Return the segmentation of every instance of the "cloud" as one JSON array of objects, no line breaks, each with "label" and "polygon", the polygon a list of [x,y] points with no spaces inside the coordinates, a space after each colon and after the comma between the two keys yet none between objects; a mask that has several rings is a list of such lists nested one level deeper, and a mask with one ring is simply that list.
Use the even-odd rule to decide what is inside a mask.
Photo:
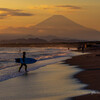
[{"label": "cloud", "polygon": [[6,16],[6,14],[0,14],[0,17],[2,17]]},{"label": "cloud", "polygon": [[4,8],[0,8],[0,11],[23,11],[21,10],[17,9],[13,10],[15,9]]},{"label": "cloud", "polygon": [[4,8],[0,8],[0,19],[3,19],[7,17],[8,16],[33,16],[35,14],[28,13],[22,10],[18,9],[12,9]]},{"label": "cloud", "polygon": [[0,14],[0,19],[4,19],[7,15],[8,14],[2,14],[4,13]]},{"label": "cloud", "polygon": [[47,10],[59,8],[63,9],[64,7],[64,9],[67,8],[70,10],[70,9],[79,10],[77,9],[82,9],[82,7],[71,5],[39,5],[35,6],[29,8],[31,9],[35,9],[42,10]]},{"label": "cloud", "polygon": [[38,10],[43,9],[45,10],[54,8],[54,6],[46,5],[40,5],[36,6],[30,7],[30,9],[40,9]]},{"label": "cloud", "polygon": [[75,9],[81,9],[82,9],[82,8],[78,6],[68,5],[58,5],[54,7],[66,8]]},{"label": "cloud", "polygon": [[12,16],[33,16],[33,14],[29,13],[17,12],[13,12],[9,14]]}]

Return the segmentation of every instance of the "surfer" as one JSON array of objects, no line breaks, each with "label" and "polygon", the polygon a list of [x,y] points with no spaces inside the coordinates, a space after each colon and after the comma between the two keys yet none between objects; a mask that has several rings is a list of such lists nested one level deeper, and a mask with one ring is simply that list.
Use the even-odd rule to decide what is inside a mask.
[{"label": "surfer", "polygon": [[22,60],[23,58],[23,63],[21,63],[21,66],[19,68],[19,73],[21,69],[24,65],[25,67],[25,71],[28,72],[27,69],[27,65],[25,64],[26,52],[23,52],[23,56]]}]

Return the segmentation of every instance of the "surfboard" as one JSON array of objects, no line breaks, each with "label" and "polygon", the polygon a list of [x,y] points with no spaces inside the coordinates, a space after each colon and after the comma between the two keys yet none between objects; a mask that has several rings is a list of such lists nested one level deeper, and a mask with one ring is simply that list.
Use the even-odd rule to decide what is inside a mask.
[{"label": "surfboard", "polygon": [[23,58],[15,58],[15,62],[17,63],[21,63],[21,64],[25,63],[26,64],[31,64],[36,62],[38,60],[31,58],[24,58],[24,62],[23,62]]}]

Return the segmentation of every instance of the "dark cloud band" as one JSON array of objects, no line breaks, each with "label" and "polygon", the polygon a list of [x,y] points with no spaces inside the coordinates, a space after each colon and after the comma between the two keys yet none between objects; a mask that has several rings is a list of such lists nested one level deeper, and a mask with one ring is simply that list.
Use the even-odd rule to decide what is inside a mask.
[{"label": "dark cloud band", "polygon": [[82,9],[82,8],[78,6],[68,5],[57,5],[56,7],[68,8],[75,9]]},{"label": "dark cloud band", "polygon": [[0,19],[3,19],[7,17],[8,16],[33,16],[34,14],[29,13],[22,11],[24,10],[16,9],[12,9],[4,8],[0,8],[0,10],[2,13],[0,15]]}]

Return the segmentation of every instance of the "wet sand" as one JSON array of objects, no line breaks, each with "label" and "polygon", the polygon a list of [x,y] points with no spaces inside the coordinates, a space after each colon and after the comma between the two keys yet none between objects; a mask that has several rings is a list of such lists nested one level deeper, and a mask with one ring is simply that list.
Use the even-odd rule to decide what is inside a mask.
[{"label": "wet sand", "polygon": [[62,100],[67,99],[65,100],[70,100],[70,98],[76,96],[81,95],[88,94],[92,91],[83,90],[80,90],[80,88],[82,88],[86,86],[87,85],[81,84],[79,83],[77,79],[74,79],[72,78],[74,74],[78,73],[81,70],[74,67],[76,66],[69,66],[65,64],[61,64],[63,63],[61,61],[60,63],[52,64],[45,66],[33,71],[30,71],[29,73],[19,77],[14,78],[1,82],[0,83],[0,100]]},{"label": "wet sand", "polygon": [[[85,70],[75,75],[74,78],[80,79],[78,80],[82,83],[88,84],[89,85],[84,88],[87,89],[88,89],[100,91],[100,51],[96,52],[93,52],[90,54],[83,55],[74,57],[71,59],[64,61],[68,64],[73,65],[77,65],[79,69],[80,68]],[[72,100],[100,100],[100,93],[98,92],[99,93],[94,93],[87,95],[80,96],[74,97],[73,96]]]}]

